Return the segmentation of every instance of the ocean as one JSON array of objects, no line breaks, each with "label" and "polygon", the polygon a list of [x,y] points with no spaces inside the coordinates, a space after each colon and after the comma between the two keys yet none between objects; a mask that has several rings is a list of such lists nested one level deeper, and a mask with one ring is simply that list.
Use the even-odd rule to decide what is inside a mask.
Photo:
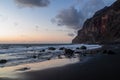
[{"label": "ocean", "polygon": [[[76,50],[76,48],[83,46],[83,45],[87,47],[87,49],[93,49],[101,47],[100,45],[95,45],[79,44],[0,44],[0,60],[7,60],[7,62],[5,63],[0,63],[0,67],[14,66],[17,65],[29,63],[39,62],[48,60],[53,59],[59,58],[58,57],[58,55],[60,55],[64,54],[64,50],[60,50],[60,48],[64,48],[62,47],[69,49]],[[50,49],[51,48],[53,49]]]}]

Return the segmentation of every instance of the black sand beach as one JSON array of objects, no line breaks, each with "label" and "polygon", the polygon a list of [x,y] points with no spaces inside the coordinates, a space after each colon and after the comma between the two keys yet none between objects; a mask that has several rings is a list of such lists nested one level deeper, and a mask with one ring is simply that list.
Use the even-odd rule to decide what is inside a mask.
[{"label": "black sand beach", "polygon": [[[22,80],[97,80],[99,79],[104,80],[105,78],[109,80],[110,79],[116,80],[117,78],[117,80],[120,79],[119,75],[120,69],[119,61],[117,60],[120,60],[115,58],[117,57],[104,57],[100,60],[101,59],[95,59],[88,62],[84,64],[80,65],[79,63],[77,64],[67,66],[58,68],[49,69],[41,71],[37,71],[33,72],[24,73],[25,76],[23,76],[24,79]],[[114,58],[116,60],[110,60]],[[102,61],[105,60],[107,61]]]},{"label": "black sand beach", "polygon": [[[34,71],[24,72],[20,74],[19,73],[19,78],[17,79],[12,79],[15,80],[120,80],[120,75],[119,77],[120,69],[120,53],[119,53],[120,51],[118,46],[112,46],[114,45],[108,47],[104,47],[104,49],[111,49],[115,51],[117,53],[112,55],[110,54],[102,54],[94,56],[94,58],[89,60],[89,61],[86,62],[81,64],[82,63],[77,63],[61,67],[52,68],[43,70]],[[1,80],[12,80],[7,78],[5,79],[0,79]]]},{"label": "black sand beach", "polygon": [[[82,64],[79,63],[66,66],[62,67],[55,68],[49,69],[44,70],[36,71],[27,72],[23,74],[20,74],[22,79],[19,80],[105,80],[105,79],[109,80],[113,79],[111,80],[120,80],[120,75],[119,77],[120,69],[120,54],[117,48],[116,50],[116,54],[112,55],[102,55],[96,56],[92,59],[89,61]],[[111,46],[114,47],[116,46]],[[111,48],[110,46],[109,48]]]}]

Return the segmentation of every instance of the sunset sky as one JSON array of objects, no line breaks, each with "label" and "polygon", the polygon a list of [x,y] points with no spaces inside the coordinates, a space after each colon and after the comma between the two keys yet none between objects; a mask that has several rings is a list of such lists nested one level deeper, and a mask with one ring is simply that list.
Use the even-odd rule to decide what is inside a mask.
[{"label": "sunset sky", "polygon": [[87,18],[89,18],[98,10],[102,9],[103,7],[111,5],[116,0],[0,0],[0,43],[70,43],[75,36],[76,36],[77,32],[82,26],[84,22]]}]

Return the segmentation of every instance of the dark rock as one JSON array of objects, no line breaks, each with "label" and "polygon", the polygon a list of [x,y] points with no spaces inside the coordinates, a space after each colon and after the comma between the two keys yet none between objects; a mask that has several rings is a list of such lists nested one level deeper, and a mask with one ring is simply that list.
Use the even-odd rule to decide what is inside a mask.
[{"label": "dark rock", "polygon": [[70,49],[65,49],[65,56],[68,58],[70,58],[74,56],[74,51]]},{"label": "dark rock", "polygon": [[111,50],[103,50],[103,52],[101,53],[111,55],[117,54],[113,51]]},{"label": "dark rock", "polygon": [[7,60],[3,59],[1,61],[0,59],[0,64],[4,64],[7,63]]},{"label": "dark rock", "polygon": [[101,53],[106,54],[107,52],[107,50],[103,50],[103,52]]},{"label": "dark rock", "polygon": [[49,47],[48,50],[55,50],[57,49],[53,47]]},{"label": "dark rock", "polygon": [[88,48],[85,46],[81,46],[80,49],[85,50]]},{"label": "dark rock", "polygon": [[58,58],[61,59],[62,59],[61,55],[58,55]]},{"label": "dark rock", "polygon": [[75,51],[74,53],[77,54],[81,54],[83,52],[79,51]]},{"label": "dark rock", "polygon": [[64,50],[66,48],[62,47],[60,48],[58,49],[60,50]]},{"label": "dark rock", "polygon": [[112,55],[116,54],[114,51],[110,50],[106,53]]},{"label": "dark rock", "polygon": [[120,43],[120,0],[118,0],[110,6],[108,7],[106,7],[102,9],[95,13],[95,15],[91,18],[86,20],[84,24],[82,29],[78,31],[78,35],[73,39],[72,43],[104,43],[102,44],[107,43]]},{"label": "dark rock", "polygon": [[35,55],[31,57],[36,58],[38,57]]},{"label": "dark rock", "polygon": [[78,46],[76,49],[80,49]]},{"label": "dark rock", "polygon": [[42,50],[41,51],[41,52],[45,52],[45,49],[44,49]]},{"label": "dark rock", "polygon": [[51,58],[46,59],[49,60],[51,60]]},{"label": "dark rock", "polygon": [[24,67],[20,69],[15,70],[18,71],[25,71],[31,69],[28,67]]},{"label": "dark rock", "polygon": [[83,56],[88,56],[85,54],[87,53],[83,54]]}]

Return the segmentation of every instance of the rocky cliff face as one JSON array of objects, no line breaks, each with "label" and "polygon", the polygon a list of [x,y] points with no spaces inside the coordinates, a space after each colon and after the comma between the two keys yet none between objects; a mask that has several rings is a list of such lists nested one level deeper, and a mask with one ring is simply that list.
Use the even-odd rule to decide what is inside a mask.
[{"label": "rocky cliff face", "polygon": [[109,43],[120,42],[120,0],[117,0],[114,4],[109,7],[106,7],[99,11],[95,13],[95,15],[91,18],[86,20],[84,24],[82,29],[78,31],[78,35],[74,38],[72,42],[75,43]]}]

